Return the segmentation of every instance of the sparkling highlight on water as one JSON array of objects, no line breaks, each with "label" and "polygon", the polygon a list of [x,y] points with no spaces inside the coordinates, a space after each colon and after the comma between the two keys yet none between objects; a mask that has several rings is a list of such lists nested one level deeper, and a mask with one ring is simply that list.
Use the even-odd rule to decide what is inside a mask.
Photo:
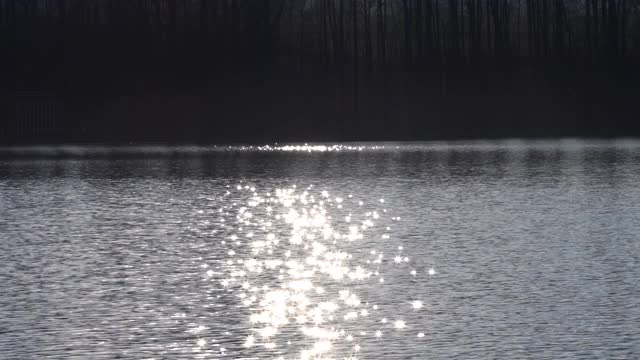
[{"label": "sparkling highlight on water", "polygon": [[[383,197],[370,201],[358,200],[354,194],[342,196],[325,189],[315,190],[312,186],[302,189],[292,186],[261,194],[253,186],[239,184],[234,188],[230,187],[224,196],[226,205],[218,211],[227,218],[225,235],[217,239],[225,248],[225,259],[220,261],[224,277],[216,282],[221,289],[234,295],[237,305],[245,309],[247,333],[235,334],[244,349],[262,348],[262,352],[272,353],[273,359],[351,359],[362,358],[368,342],[378,341],[389,333],[403,336],[404,330],[412,328],[410,317],[423,310],[423,300],[408,299],[401,304],[391,305],[373,304],[362,289],[379,292],[386,285],[384,275],[389,268],[394,268],[406,276],[416,277],[418,272],[408,267],[412,262],[401,245],[396,247],[398,251],[388,255],[378,249],[371,247],[372,242],[373,229],[383,232],[382,241],[394,241],[392,227],[382,224],[386,210],[378,207],[385,204]],[[376,330],[367,328],[370,323],[378,323]],[[198,327],[193,333],[201,333],[206,328]],[[383,315],[393,316],[394,320],[389,322]],[[213,274],[211,269],[204,274],[210,278]],[[206,346],[206,342],[198,341],[198,347]],[[430,269],[428,273],[433,276],[436,270]]]}]

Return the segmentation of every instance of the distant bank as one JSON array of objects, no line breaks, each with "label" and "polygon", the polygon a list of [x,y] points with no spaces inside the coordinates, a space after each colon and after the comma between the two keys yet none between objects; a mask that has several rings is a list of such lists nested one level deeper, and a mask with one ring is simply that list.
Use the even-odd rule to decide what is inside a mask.
[{"label": "distant bank", "polygon": [[255,86],[231,89],[130,91],[126,94],[70,91],[25,89],[0,91],[0,144],[117,143],[265,143],[292,141],[384,141],[535,137],[603,137],[640,136],[639,110],[633,98],[638,93],[614,87],[600,93],[558,88],[544,92],[538,89],[514,89],[470,90],[464,86],[449,85],[447,92],[392,87],[375,87],[351,88],[333,88],[324,83],[317,87],[284,83],[281,87],[272,89]]}]

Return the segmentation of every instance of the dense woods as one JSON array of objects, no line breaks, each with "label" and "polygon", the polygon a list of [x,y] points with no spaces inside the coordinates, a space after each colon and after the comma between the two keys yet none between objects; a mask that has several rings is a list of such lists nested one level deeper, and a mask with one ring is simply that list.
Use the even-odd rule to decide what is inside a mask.
[{"label": "dense woods", "polygon": [[[0,88],[7,92],[27,88],[48,89],[72,95],[77,113],[104,119],[80,126],[116,136],[124,123],[109,117],[138,111],[127,120],[132,133],[172,134],[219,130],[217,138],[250,139],[265,134],[293,138],[306,132],[319,139],[398,137],[503,136],[520,133],[514,130],[526,128],[532,135],[545,135],[552,126],[558,135],[630,129],[637,78],[635,67],[640,56],[640,0],[22,0],[4,0],[0,2],[0,47],[3,52]],[[615,119],[602,120],[601,116],[615,111]],[[181,121],[170,121],[171,116],[181,116]],[[245,119],[245,126],[232,121]],[[170,107],[167,102],[182,104]]]}]

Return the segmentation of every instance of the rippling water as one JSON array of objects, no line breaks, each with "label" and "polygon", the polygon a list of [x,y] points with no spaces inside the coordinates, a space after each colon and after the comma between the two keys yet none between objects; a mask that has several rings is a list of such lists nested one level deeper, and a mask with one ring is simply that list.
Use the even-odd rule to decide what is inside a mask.
[{"label": "rippling water", "polygon": [[61,358],[188,359],[314,358],[408,359],[567,358],[640,358],[640,141],[558,141],[525,141],[240,147],[46,147],[0,148],[0,358],[19,359]]}]

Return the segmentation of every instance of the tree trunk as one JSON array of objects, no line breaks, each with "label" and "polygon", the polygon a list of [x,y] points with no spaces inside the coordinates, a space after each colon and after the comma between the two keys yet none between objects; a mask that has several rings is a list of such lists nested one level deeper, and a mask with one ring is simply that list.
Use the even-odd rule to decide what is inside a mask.
[{"label": "tree trunk", "polygon": [[377,0],[377,27],[378,39],[377,43],[378,49],[378,59],[379,65],[383,70],[386,66],[386,28],[385,20],[386,16],[386,0]]},{"label": "tree trunk", "polygon": [[371,36],[371,18],[370,20],[371,12],[370,14],[371,7],[370,0],[364,0],[363,7],[364,5],[364,31],[365,51],[365,55],[366,69],[367,73],[371,73],[373,65],[373,48]]},{"label": "tree trunk", "polygon": [[421,64],[423,60],[423,0],[416,0],[416,5],[415,26],[416,48],[416,59],[419,64]]},{"label": "tree trunk", "polygon": [[412,60],[412,46],[411,31],[411,15],[409,7],[408,0],[402,0],[403,17],[404,29],[404,42],[405,66],[407,70],[411,68]]}]

